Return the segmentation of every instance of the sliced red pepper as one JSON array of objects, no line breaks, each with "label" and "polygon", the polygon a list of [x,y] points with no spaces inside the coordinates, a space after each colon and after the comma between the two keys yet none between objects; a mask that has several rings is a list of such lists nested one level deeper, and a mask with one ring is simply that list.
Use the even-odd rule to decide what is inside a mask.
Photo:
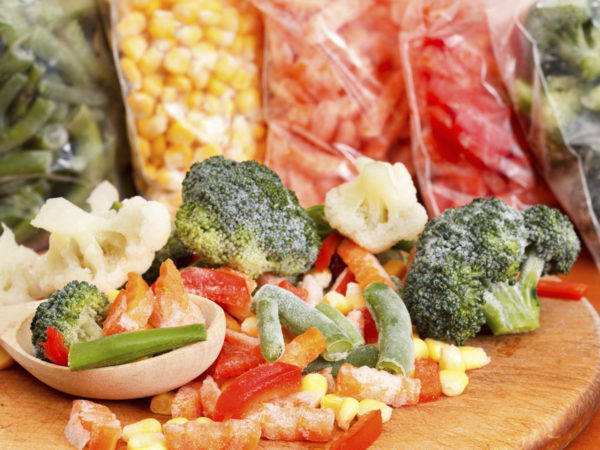
[{"label": "sliced red pepper", "polygon": [[355,277],[353,273],[346,267],[342,271],[335,280],[331,288],[331,290],[335,291],[343,295],[347,294],[346,293],[347,287],[349,283],[355,281]]},{"label": "sliced red pepper", "polygon": [[300,298],[304,301],[306,301],[308,297],[308,292],[306,289],[294,286],[293,284],[286,279],[284,279],[278,283],[278,286],[287,290],[291,292],[295,295]]},{"label": "sliced red pepper", "polygon": [[366,449],[376,441],[381,434],[383,429],[381,411],[379,410],[373,410],[360,417],[355,424],[351,426],[349,430],[342,434],[331,443],[330,450],[361,450]]},{"label": "sliced red pepper", "polygon": [[194,267],[190,267],[185,269],[181,270],[181,277],[187,292],[203,297],[207,298],[219,304],[243,307],[249,306],[252,300],[245,277],[241,274],[237,275],[234,271]]},{"label": "sliced red pepper", "polygon": [[376,324],[370,312],[367,307],[364,306],[359,309],[362,315],[364,324],[363,331],[363,336],[365,340],[365,343],[376,343],[378,340],[378,331],[376,327]]},{"label": "sliced red pepper", "polygon": [[250,349],[225,341],[221,351],[214,365],[214,378],[220,380],[233,377],[238,376],[251,369],[252,369],[265,362],[265,360],[261,353],[259,345]]},{"label": "sliced red pepper", "polygon": [[342,239],[342,235],[336,231],[333,231],[323,240],[321,248],[316,260],[314,264],[316,269],[319,271],[322,271],[329,267],[330,263],[339,243],[340,243]]},{"label": "sliced red pepper", "polygon": [[68,356],[69,350],[64,344],[65,336],[53,326],[49,326],[46,331],[47,338],[47,342],[41,342],[40,344],[44,348],[47,359],[55,364],[63,366],[68,366]]},{"label": "sliced red pepper", "polygon": [[560,280],[544,279],[539,279],[537,286],[537,296],[563,299],[568,300],[579,300],[585,296],[589,287],[587,284]]},{"label": "sliced red pepper", "polygon": [[428,402],[436,400],[441,396],[442,392],[441,383],[439,377],[439,367],[437,362],[429,358],[417,358],[415,361],[415,370],[414,377],[419,379],[421,382],[421,387],[419,397],[419,402]]},{"label": "sliced red pepper", "polygon": [[278,362],[261,365],[246,372],[235,379],[226,387],[218,398],[214,413],[214,419],[220,421],[231,418],[241,418],[255,406],[261,402],[267,401],[277,397],[284,396],[299,391],[302,377],[302,369],[294,365]]}]

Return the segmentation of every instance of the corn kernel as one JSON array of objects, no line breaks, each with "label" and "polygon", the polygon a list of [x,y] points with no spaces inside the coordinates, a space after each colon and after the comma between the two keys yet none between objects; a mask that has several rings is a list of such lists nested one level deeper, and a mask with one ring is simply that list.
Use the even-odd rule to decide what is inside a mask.
[{"label": "corn kernel", "polygon": [[166,424],[164,425],[172,423],[179,424],[184,424],[188,422],[189,421],[187,418],[183,417],[178,417],[170,419],[164,423]]},{"label": "corn kernel", "polygon": [[325,394],[321,399],[320,403],[321,407],[326,408],[330,408],[334,410],[335,411],[337,411],[341,405],[344,398],[338,395],[334,394]]},{"label": "corn kernel", "polygon": [[215,78],[211,78],[208,83],[207,88],[209,92],[213,95],[217,97],[220,97],[226,93],[228,89],[228,86],[223,82]]},{"label": "corn kernel", "polygon": [[134,92],[127,97],[127,102],[130,109],[133,115],[137,119],[144,118],[149,116],[153,113],[155,104],[155,100],[151,96],[144,92]]},{"label": "corn kernel", "polygon": [[[226,98],[221,100],[220,107],[219,109],[222,114],[227,117],[232,117],[235,112],[235,103],[230,99]],[[243,132],[245,139],[252,141],[252,133],[250,129],[247,129]]]},{"label": "corn kernel", "polygon": [[192,90],[192,81],[187,77],[183,75],[168,75],[165,79],[165,83],[169,86],[176,88],[179,92],[188,93]]},{"label": "corn kernel", "polygon": [[200,147],[197,151],[197,158],[198,160],[202,160],[208,158],[212,156],[217,156],[222,154],[222,152],[220,148],[216,145],[211,143],[209,143]]},{"label": "corn kernel", "polygon": [[427,344],[422,339],[413,337],[413,343],[415,351],[415,359],[420,358],[429,358],[429,352]]},{"label": "corn kernel", "polygon": [[116,31],[119,36],[122,37],[137,35],[143,32],[147,24],[147,20],[145,15],[140,12],[134,11],[124,16],[116,25]]},{"label": "corn kernel", "polygon": [[324,302],[329,304],[339,310],[342,314],[346,314],[353,309],[351,304],[348,301],[345,296],[336,291],[332,290],[325,294],[323,298]]},{"label": "corn kernel", "polygon": [[150,404],[150,411],[155,414],[166,415],[171,415],[171,407],[175,392],[166,392],[164,393],[158,394],[152,397]]},{"label": "corn kernel", "polygon": [[465,371],[466,367],[462,357],[461,352],[457,346],[448,344],[441,347],[439,365],[441,370],[446,370]]},{"label": "corn kernel", "polygon": [[130,439],[133,435],[143,433],[159,433],[163,430],[161,424],[157,419],[151,418],[147,418],[131,424],[125,425],[122,430],[121,438],[126,442]]},{"label": "corn kernel", "polygon": [[211,43],[218,46],[225,47],[229,47],[233,42],[235,38],[235,33],[228,31],[215,27],[209,26],[204,29],[204,35],[206,40]]},{"label": "corn kernel", "polygon": [[165,153],[167,146],[166,140],[164,136],[163,135],[159,135],[154,139],[150,142],[150,149],[152,154],[157,156],[161,156]]},{"label": "corn kernel", "polygon": [[[160,99],[160,100],[162,104],[161,106],[165,106],[163,105],[167,104],[175,102],[178,98],[179,94],[177,88],[176,88],[172,86],[165,86],[163,89]],[[157,111],[158,113],[158,109],[157,107]]]},{"label": "corn kernel", "polygon": [[[176,168],[181,169],[186,167],[192,162],[192,158],[193,154],[191,147],[182,145],[171,145],[165,152],[164,157],[165,165],[171,168]],[[163,179],[161,183],[167,185],[171,184],[172,178],[171,174],[167,174]]]},{"label": "corn kernel", "polygon": [[404,269],[405,265],[405,264],[402,260],[396,259],[390,259],[390,260],[386,262],[383,266],[385,270],[390,276],[394,276],[399,277],[402,273]]},{"label": "corn kernel", "polygon": [[150,163],[146,160],[144,166],[144,173],[146,177],[150,179],[154,179],[156,176],[156,166]]},{"label": "corn kernel", "polygon": [[190,24],[194,23],[197,19],[199,8],[198,2],[186,1],[175,3],[172,9],[173,14],[176,19],[181,22],[185,24]]},{"label": "corn kernel", "polygon": [[346,430],[349,428],[351,422],[353,421],[357,414],[359,406],[359,401],[351,397],[344,397],[338,409],[335,414],[336,422],[341,429]]},{"label": "corn kernel", "polygon": [[120,58],[120,65],[124,76],[128,83],[131,90],[137,90],[140,88],[142,80],[142,76],[139,70],[134,61],[128,58]]},{"label": "corn kernel", "polygon": [[230,53],[238,55],[242,54],[244,52],[245,46],[244,41],[245,43],[244,37],[241,35],[236,35],[234,39],[228,49]]},{"label": "corn kernel", "polygon": [[159,50],[163,55],[171,49],[176,45],[177,45],[177,40],[172,38],[163,38],[161,39],[154,39],[152,42],[152,46]]},{"label": "corn kernel", "polygon": [[[330,284],[332,280],[332,274],[329,268],[327,268],[322,271],[317,270],[316,268],[311,268],[307,273],[314,277],[319,286],[323,288],[327,288]],[[261,132],[265,133],[264,125],[260,124],[254,124],[253,127],[253,135],[255,139],[259,139],[256,134],[255,126],[258,125],[262,128]]]},{"label": "corn kernel", "polygon": [[257,317],[253,315],[244,319],[241,324],[241,331],[251,336],[258,337],[259,333],[258,330],[257,321]]},{"label": "corn kernel", "polygon": [[243,114],[248,114],[257,111],[260,105],[260,95],[256,89],[247,89],[237,94],[235,98],[236,108]]},{"label": "corn kernel", "polygon": [[167,450],[166,437],[161,433],[140,433],[142,434],[137,434],[131,437],[127,444],[127,450]]},{"label": "corn kernel", "polygon": [[221,17],[219,13],[213,10],[207,9],[203,7],[198,13],[197,18],[199,23],[205,26],[215,26],[220,23]]},{"label": "corn kernel", "polygon": [[203,36],[202,29],[196,25],[187,25],[179,28],[176,32],[176,36],[179,41],[183,45],[187,47],[191,47],[200,41]]},{"label": "corn kernel", "polygon": [[228,7],[222,11],[219,24],[224,29],[232,31],[236,31],[239,26],[239,17],[240,15],[236,9],[232,7]]},{"label": "corn kernel", "polygon": [[318,373],[311,373],[306,375],[302,378],[301,389],[304,392],[309,392],[314,394],[319,402],[322,399],[325,394],[326,396],[328,389],[328,382],[326,378],[322,375]]},{"label": "corn kernel", "polygon": [[223,55],[218,59],[214,68],[214,75],[220,80],[226,83],[233,79],[235,75],[237,70],[237,66],[233,57],[227,55]]},{"label": "corn kernel", "polygon": [[138,137],[136,141],[137,145],[137,148],[139,152],[142,157],[147,158],[150,156],[151,150],[148,140]]},{"label": "corn kernel", "polygon": [[151,46],[141,57],[138,63],[140,69],[145,75],[152,74],[158,70],[161,66],[163,58],[163,54],[157,47]]},{"label": "corn kernel", "polygon": [[195,419],[196,422],[201,423],[209,423],[214,421],[208,417],[199,417]]},{"label": "corn kernel", "polygon": [[125,56],[130,58],[134,61],[138,61],[148,48],[148,44],[146,40],[143,36],[139,35],[126,36],[121,42],[120,47],[121,51]]},{"label": "corn kernel", "polygon": [[365,301],[362,295],[362,290],[358,283],[351,282],[347,284],[346,293],[346,297],[348,301],[352,306],[353,309],[357,309],[366,305]]},{"label": "corn kernel", "polygon": [[439,376],[443,394],[447,396],[456,396],[462,394],[466,388],[468,384],[468,377],[464,371],[448,370],[439,370]]},{"label": "corn kernel", "polygon": [[386,404],[380,401],[373,399],[364,399],[359,402],[357,414],[360,416],[374,410],[381,410],[382,422],[384,423],[390,420],[392,413],[392,408]]},{"label": "corn kernel", "polygon": [[11,366],[14,362],[13,358],[8,354],[4,348],[0,346],[0,370],[1,370],[5,369]]},{"label": "corn kernel", "polygon": [[222,11],[223,7],[223,4],[218,0],[206,0],[202,2],[202,9],[207,10],[215,11],[218,12]]},{"label": "corn kernel", "polygon": [[163,115],[155,115],[150,117],[141,119],[137,121],[137,125],[138,133],[143,137],[151,140],[162,134],[167,130],[167,126],[168,122],[167,117]]},{"label": "corn kernel", "polygon": [[161,5],[159,0],[130,0],[130,6],[142,12],[147,16],[151,16],[155,10],[159,9]]},{"label": "corn kernel", "polygon": [[459,349],[461,353],[463,360],[465,363],[466,370],[478,369],[490,363],[491,359],[486,353],[484,349],[480,347],[466,346],[460,346]]},{"label": "corn kernel", "polygon": [[210,73],[206,69],[198,67],[194,67],[188,74],[196,89],[203,90],[207,86],[210,79]]},{"label": "corn kernel", "polygon": [[189,67],[191,59],[191,51],[186,48],[180,47],[175,47],[167,52],[163,63],[163,67],[170,73],[178,75],[182,75],[186,73]]},{"label": "corn kernel", "polygon": [[110,289],[105,293],[109,302],[112,303],[118,295],[120,291],[117,289]]},{"label": "corn kernel", "polygon": [[155,177],[155,181],[161,185],[161,186],[168,187],[170,186],[172,181],[172,177],[169,171],[165,169],[162,169],[158,170]]},{"label": "corn kernel", "polygon": [[248,74],[247,70],[241,68],[237,70],[233,76],[230,81],[231,86],[235,89],[240,91],[246,89],[250,88],[252,84],[252,77]]},{"label": "corn kernel", "polygon": [[186,101],[187,107],[191,110],[196,110],[201,108],[203,104],[204,99],[204,95],[201,92],[197,91],[193,91],[186,97]]},{"label": "corn kernel", "polygon": [[198,63],[197,67],[205,70],[214,68],[215,65],[218,59],[218,53],[216,48],[214,45],[207,42],[200,42],[191,48],[193,60]]},{"label": "corn kernel", "polygon": [[168,142],[174,145],[187,146],[192,144],[196,137],[193,131],[190,127],[180,121],[176,120],[168,127],[166,138]]},{"label": "corn kernel", "polygon": [[440,358],[440,354],[442,346],[446,345],[444,342],[429,338],[427,338],[424,340],[427,345],[429,353],[429,357],[434,360],[434,361],[439,362]]},{"label": "corn kernel", "polygon": [[141,90],[147,94],[154,98],[158,98],[162,92],[164,86],[163,77],[157,74],[153,74],[143,77],[141,85]]},{"label": "corn kernel", "polygon": [[148,32],[154,39],[168,38],[173,37],[177,27],[177,23],[173,15],[170,11],[162,10],[156,10],[152,16],[148,25]]}]

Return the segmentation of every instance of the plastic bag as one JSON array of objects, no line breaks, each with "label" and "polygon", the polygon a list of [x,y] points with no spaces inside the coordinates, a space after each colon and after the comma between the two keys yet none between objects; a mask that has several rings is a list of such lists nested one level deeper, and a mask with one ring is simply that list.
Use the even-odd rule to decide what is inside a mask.
[{"label": "plastic bag", "polygon": [[47,235],[29,225],[46,198],[62,196],[82,207],[93,187],[107,178],[126,194],[132,190],[127,181],[129,154],[123,128],[123,106],[120,101],[118,83],[95,0],[68,2],[57,0],[4,0],[0,9],[0,220],[13,230],[18,241],[37,249],[45,247]]},{"label": "plastic bag", "polygon": [[532,204],[543,203],[551,205],[557,203],[541,178],[536,172],[503,85],[493,53],[482,0],[411,0],[404,13],[401,37],[401,49],[412,116],[412,136],[413,160],[421,194],[430,215],[435,217],[448,207],[462,206],[479,197],[499,196],[512,206],[521,209]]},{"label": "plastic bag", "polygon": [[279,174],[286,185],[295,190],[303,207],[322,203],[327,190],[355,176],[354,160],[360,155],[395,162],[408,139],[408,111],[397,43],[399,7],[403,2],[388,0],[342,0],[314,1],[252,0],[265,16],[265,112],[269,128],[265,162]]},{"label": "plastic bag", "polygon": [[185,0],[174,2],[142,2],[131,0],[113,0],[111,4],[113,50],[118,66],[127,113],[129,137],[132,143],[135,181],[140,193],[148,198],[161,201],[174,213],[181,202],[181,183],[191,163],[219,154],[234,160],[263,159],[266,130],[262,119],[260,85],[262,26],[258,12],[244,1],[213,0]]},{"label": "plastic bag", "polygon": [[567,211],[600,269],[600,52],[599,8],[591,2],[564,2],[560,0],[534,2],[510,0],[502,3],[502,7],[491,3],[487,11],[494,47],[503,77],[537,160],[545,178],[557,197],[562,207]]}]

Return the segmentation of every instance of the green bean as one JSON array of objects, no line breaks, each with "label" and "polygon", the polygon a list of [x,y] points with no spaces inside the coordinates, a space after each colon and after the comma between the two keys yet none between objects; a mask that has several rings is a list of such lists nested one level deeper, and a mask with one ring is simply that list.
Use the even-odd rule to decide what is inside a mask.
[{"label": "green bean", "polygon": [[336,361],[328,361],[321,357],[318,358],[307,365],[303,371],[303,374],[318,372],[327,368],[331,368],[332,376],[336,377],[339,370],[342,364],[348,363],[356,367],[360,367],[365,366],[373,368],[376,366],[379,355],[378,347],[372,344],[357,347],[344,359]]},{"label": "green bean", "polygon": [[[104,171],[102,166],[103,152],[102,136],[98,125],[87,106],[81,105],[74,113],[71,119],[67,125],[67,128],[71,135],[75,143],[74,156],[71,162],[75,171],[81,172],[89,168],[89,169],[100,172]],[[88,180],[93,184],[102,181],[95,176]]]},{"label": "green bean", "polygon": [[43,127],[32,140],[31,144],[37,148],[48,150],[60,150],[69,142],[69,134],[65,127],[59,123],[50,123]]},{"label": "green bean", "polygon": [[261,352],[267,361],[272,362],[280,358],[284,354],[285,346],[282,329],[278,314],[278,306],[276,301],[268,298],[263,298],[257,302],[257,322],[259,333],[260,344]]},{"label": "green bean", "polygon": [[0,125],[1,126],[3,122],[3,116],[6,111],[15,98],[16,98],[21,90],[25,85],[27,81],[27,76],[21,73],[15,73],[9,78],[7,80],[0,89],[0,116],[2,116],[2,122]]},{"label": "green bean", "polygon": [[66,122],[68,118],[71,111],[71,107],[67,103],[63,102],[55,102],[56,107],[50,119],[51,121],[56,122]]},{"label": "green bean", "polygon": [[86,104],[92,106],[103,106],[107,104],[108,100],[104,93],[95,89],[75,86],[71,86],[61,83],[45,79],[39,82],[38,90],[40,95],[53,100],[62,101],[73,104]]},{"label": "green bean", "polygon": [[49,173],[51,165],[54,156],[49,152],[44,150],[25,150],[27,151],[14,152],[7,155],[0,156],[0,178],[5,177],[22,175],[45,174]]},{"label": "green bean", "polygon": [[33,53],[29,50],[22,48],[21,45],[27,36],[23,36],[23,37],[9,46],[4,52],[0,58],[0,79],[4,78],[13,74],[26,71],[33,63],[35,58]]},{"label": "green bean", "polygon": [[40,80],[44,75],[46,71],[46,66],[35,62],[28,73],[28,77],[27,82],[14,102],[9,112],[10,118],[13,121],[17,120],[25,114],[33,101],[38,84]]},{"label": "green bean", "polygon": [[45,0],[41,1],[37,0],[29,3],[24,10],[26,15],[32,23],[45,25],[51,28],[59,27],[72,20],[94,12],[98,9],[94,0],[73,0],[69,1],[61,0]]},{"label": "green bean", "polygon": [[19,1],[4,0],[0,9],[0,36],[7,45],[10,45],[17,41],[26,33],[30,26],[26,19],[21,13],[22,3]]},{"label": "green bean", "polygon": [[365,344],[364,338],[356,328],[338,309],[324,302],[321,302],[315,306],[320,311],[337,325],[349,339],[353,346],[357,347]]},{"label": "green bean", "polygon": [[409,314],[403,301],[395,291],[382,282],[372,282],[363,291],[363,297],[376,325],[378,332],[379,357],[376,368],[398,374],[408,376],[414,368],[414,361],[415,355],[412,334],[412,326]]},{"label": "green bean", "polygon": [[112,366],[127,363],[148,356],[160,354],[195,342],[206,340],[206,329],[204,324],[194,324],[186,326],[165,328],[156,328],[147,330],[119,333],[97,339],[92,341],[76,343],[70,346],[68,358],[69,370],[74,371],[84,369]]},{"label": "green bean", "polygon": [[336,360],[344,358],[352,349],[352,343],[339,328],[336,324],[318,310],[310,306],[295,295],[287,290],[277,286],[267,284],[261,287],[255,294],[253,304],[263,299],[270,299],[276,301],[278,306],[279,316],[282,325],[295,334],[298,335],[315,326],[323,335],[327,345],[327,349],[323,355],[326,360]]},{"label": "green bean", "polygon": [[0,138],[0,154],[6,153],[24,143],[43,127],[51,115],[55,107],[53,102],[42,98],[38,98],[29,109],[26,114],[10,127]]}]

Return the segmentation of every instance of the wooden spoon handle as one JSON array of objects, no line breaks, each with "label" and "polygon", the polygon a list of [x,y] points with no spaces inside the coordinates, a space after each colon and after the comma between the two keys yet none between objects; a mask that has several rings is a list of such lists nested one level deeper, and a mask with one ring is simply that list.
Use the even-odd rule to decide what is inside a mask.
[{"label": "wooden spoon handle", "polygon": [[2,341],[3,336],[10,330],[20,326],[25,319],[34,313],[40,303],[38,300],[21,304],[0,307],[0,341]]}]

